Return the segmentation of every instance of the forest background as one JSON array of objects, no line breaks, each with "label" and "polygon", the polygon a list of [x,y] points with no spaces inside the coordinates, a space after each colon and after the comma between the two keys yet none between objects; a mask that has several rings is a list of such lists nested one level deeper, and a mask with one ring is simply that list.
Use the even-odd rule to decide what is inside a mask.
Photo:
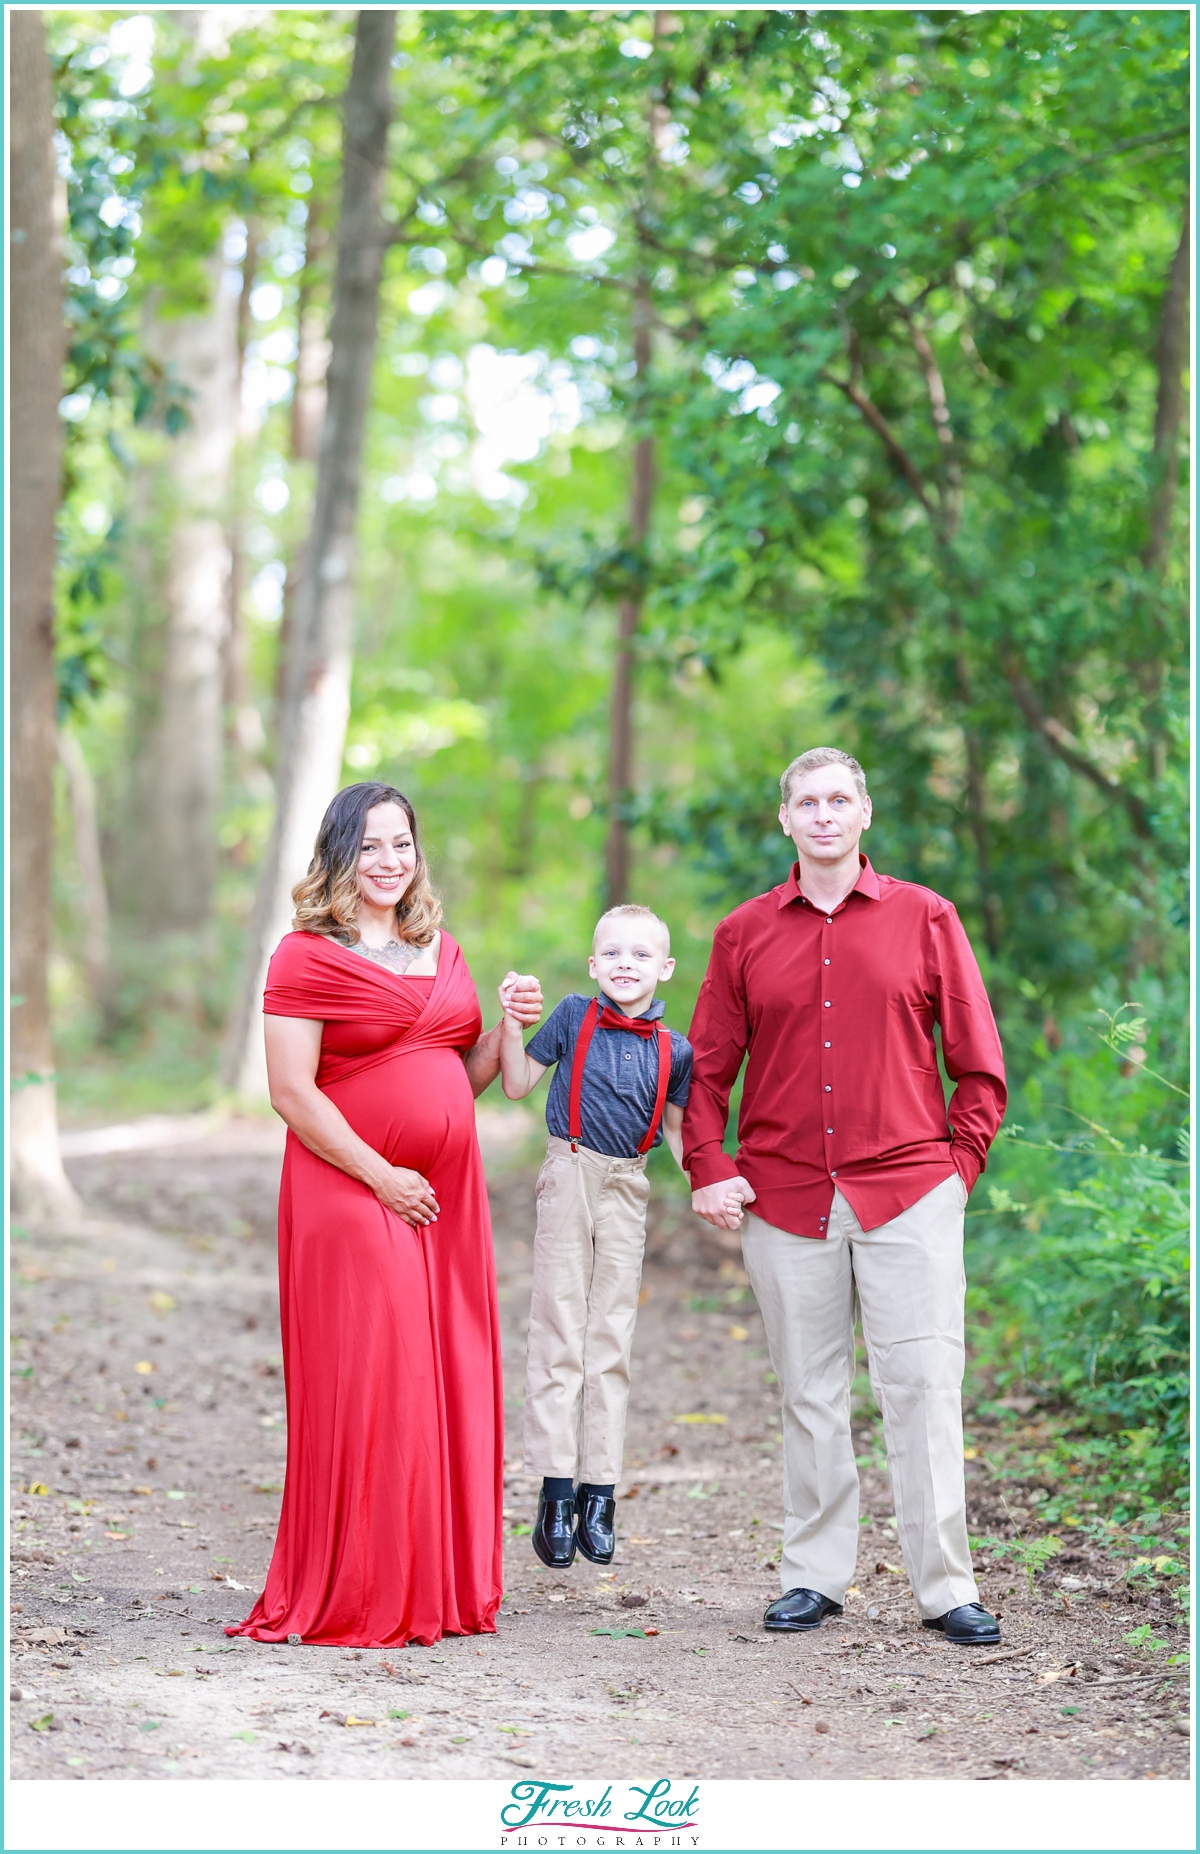
[{"label": "forest background", "polygon": [[668,1017],[685,1029],[718,918],[785,875],[792,853],[774,824],[779,770],[803,747],[828,741],[859,755],[875,799],[872,862],[951,897],[977,946],[1011,1065],[1010,1117],[969,1210],[973,1393],[1042,1474],[1045,1523],[1171,1533],[1186,1497],[1188,1421],[1188,665],[1189,23],[1188,11],[351,10],[232,7],[148,13],[55,9],[34,15],[53,77],[53,157],[65,192],[64,259],[32,314],[67,329],[58,394],[63,450],[54,588],[57,745],[50,956],[29,929],[28,971],[47,971],[53,1055],[15,1055],[17,1093],[76,1124],[259,1099],[254,994],[305,839],[337,782],[383,777],[412,796],[451,930],[467,949],[485,1008],[509,965],[539,973],[548,999],[585,986],[590,927],[608,897],[644,901],[669,920],[677,962]]}]

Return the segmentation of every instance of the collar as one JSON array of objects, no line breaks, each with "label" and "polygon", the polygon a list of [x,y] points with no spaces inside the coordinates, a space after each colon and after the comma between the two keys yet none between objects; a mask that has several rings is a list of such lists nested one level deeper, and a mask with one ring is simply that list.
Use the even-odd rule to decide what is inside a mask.
[{"label": "collar", "polygon": [[[812,906],[817,905],[807,901],[799,885],[799,865],[797,861],[792,866],[786,881],[774,891],[778,897],[778,906],[780,910],[797,900]],[[872,900],[880,900],[879,880],[866,856],[859,852],[860,876],[850,893],[860,893]],[[846,905],[844,900],[839,906]]]},{"label": "collar", "polygon": [[[654,1022],[662,1018],[665,1014],[665,1003],[656,997],[652,1001],[649,1007],[637,1017],[629,1020],[631,1022]],[[617,1010],[615,1003],[603,994],[596,994],[595,1001],[602,1012],[606,1007]]]}]

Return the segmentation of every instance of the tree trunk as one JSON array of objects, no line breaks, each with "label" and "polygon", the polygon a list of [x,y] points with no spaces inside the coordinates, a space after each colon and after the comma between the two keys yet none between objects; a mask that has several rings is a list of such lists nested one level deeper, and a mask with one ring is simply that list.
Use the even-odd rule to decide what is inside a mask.
[{"label": "tree trunk", "polygon": [[[634,695],[635,641],[641,618],[643,600],[640,592],[620,602],[610,707],[610,737],[608,777],[609,817],[605,854],[607,907],[628,900],[630,852],[630,812],[633,796],[633,738],[632,715]],[[631,552],[640,556],[648,534],[654,489],[653,437],[646,433],[636,440],[628,529]],[[640,278],[634,300],[635,401],[639,418],[644,417],[644,399],[651,359],[650,305],[648,284]]]},{"label": "tree trunk", "polygon": [[1189,322],[1190,247],[1189,234],[1190,198],[1185,198],[1181,234],[1170,270],[1162,306],[1156,350],[1157,394],[1153,446],[1155,478],[1150,507],[1147,539],[1141,559],[1146,572],[1159,578],[1165,569],[1169,544],[1171,515],[1176,491],[1178,438],[1183,414],[1183,374],[1188,358]]},{"label": "tree trunk", "polygon": [[[222,765],[222,719],[230,562],[227,526],[236,430],[234,416],[237,369],[237,298],[223,287],[224,259],[218,250],[207,262],[212,292],[209,310],[201,315],[166,317],[150,307],[143,323],[143,345],[148,355],[187,390],[188,427],[163,445],[162,456],[149,466],[153,526],[167,533],[159,587],[152,589],[150,618],[136,668],[142,688],[134,741],[133,797],[125,839],[120,892],[135,901],[137,938],[202,929],[211,916],[216,870],[215,820]],[[146,858],[144,845],[167,832],[170,853]]]},{"label": "tree trunk", "polygon": [[83,959],[88,985],[97,1008],[103,1011],[108,999],[108,927],[109,913],[98,826],[95,783],[76,734],[68,727],[61,727],[58,734],[58,754],[65,773],[73,822],[76,856],[83,895]]},{"label": "tree trunk", "polygon": [[[317,267],[330,236],[321,219],[319,201],[310,200],[306,226],[305,261],[298,288],[297,317],[297,349],[289,434],[290,454],[295,461],[317,462],[326,410],[329,342],[324,313],[313,299]],[[284,583],[276,665],[275,699],[277,711],[281,710],[290,647],[297,582],[296,565],[292,563]]]},{"label": "tree trunk", "polygon": [[319,201],[310,198],[305,241],[305,264],[300,276],[297,309],[297,350],[289,436],[291,453],[296,460],[317,461],[326,405],[329,344],[323,312],[313,298],[318,265],[329,234],[321,222]]},{"label": "tree trunk", "polygon": [[396,23],[395,9],[359,12],[352,70],[345,100],[343,182],[331,327],[327,411],[321,433],[313,516],[297,582],[285,669],[276,768],[276,817],[261,867],[242,995],[230,1027],[225,1064],[226,1082],[248,1097],[266,1094],[265,1063],[259,1017],[267,964],[276,944],[291,925],[291,889],[307,870],[320,820],[339,783],[349,703],[359,477],[377,329],[379,291],[387,233],[381,215],[390,115],[390,73]]},{"label": "tree trunk", "polygon": [[246,245],[240,294],[237,301],[235,327],[236,352],[232,411],[234,450],[232,465],[233,494],[229,511],[228,542],[227,617],[224,644],[223,689],[229,739],[245,761],[250,759],[263,742],[261,719],[250,700],[248,646],[243,610],[246,574],[245,532],[246,526],[246,460],[240,454],[239,440],[247,435],[242,400],[246,353],[251,331],[250,297],[255,283],[260,226],[252,217],[246,223]]},{"label": "tree trunk", "polygon": [[11,1077],[10,1159],[14,1212],[37,1217],[76,1213],[80,1206],[63,1170],[59,1152],[47,975],[50,940],[54,770],[57,748],[53,594],[56,515],[60,497],[63,434],[58,412],[65,341],[62,293],[62,197],[54,150],[51,82],[41,12],[20,10],[12,15],[10,118],[10,302],[9,391],[11,454],[17,465],[9,474],[11,743]]}]

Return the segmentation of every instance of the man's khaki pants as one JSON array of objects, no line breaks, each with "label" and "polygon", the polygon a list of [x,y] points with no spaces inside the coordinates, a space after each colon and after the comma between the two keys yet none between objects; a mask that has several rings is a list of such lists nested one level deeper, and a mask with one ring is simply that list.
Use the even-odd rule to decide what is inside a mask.
[{"label": "man's khaki pants", "polygon": [[882,1416],[903,1560],[922,1616],[929,1619],[977,1599],[966,1526],[961,1401],[964,1352],[963,1220],[967,1191],[956,1173],[888,1223],[865,1233],[844,1195],[835,1190],[826,1239],[816,1240],[783,1232],[748,1212],[742,1237],[746,1266],[765,1322],[772,1365],[782,1387],[785,1523],[781,1563],[781,1589],[810,1588],[839,1603],[854,1580],[858,1542],[859,1486],[850,1426],[851,1386],[855,1368],[854,1299],[857,1292],[873,1390]]},{"label": "man's khaki pants", "polygon": [[629,1391],[630,1358],[639,1297],[649,1186],[645,1157],[621,1158],[599,1154],[552,1136],[537,1184],[537,1214],[529,1327],[524,1430],[525,1473],[606,1485],[619,1480]]}]

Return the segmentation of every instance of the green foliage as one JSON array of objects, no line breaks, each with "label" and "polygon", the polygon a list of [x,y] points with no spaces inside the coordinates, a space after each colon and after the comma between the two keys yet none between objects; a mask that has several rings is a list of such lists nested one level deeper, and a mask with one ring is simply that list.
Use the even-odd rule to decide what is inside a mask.
[{"label": "green foliage", "polygon": [[[988,1179],[976,1195],[988,1203],[972,1213],[970,1305],[977,1320],[974,1357],[1001,1392],[1033,1392],[1046,1406],[1072,1410],[1077,1422],[1110,1441],[1101,1466],[1114,1498],[1136,1498],[1136,1489],[1169,1495],[1186,1482],[1189,1396],[1190,1225],[1185,1130],[1170,1102],[1180,1089],[1161,1068],[1186,1074],[1182,1022],[1102,1005],[1089,1022],[1072,1024],[1054,1053],[1042,1042],[993,1156]],[[1157,990],[1156,1002],[1165,1012],[1168,1000]]]},{"label": "green foliage", "polygon": [[972,1549],[987,1549],[994,1559],[1011,1558],[1025,1574],[1030,1597],[1034,1595],[1035,1579],[1052,1559],[1061,1554],[1064,1548],[1062,1540],[1054,1535],[1036,1539],[1027,1539],[1018,1532],[1013,1539],[1008,1540],[986,1537],[971,1541]]},{"label": "green foliage", "polygon": [[1154,1634],[1154,1624],[1148,1623],[1139,1626],[1126,1634],[1124,1638],[1131,1646],[1146,1653],[1153,1654],[1170,1645],[1169,1639]]},{"label": "green foliage", "polygon": [[[881,807],[871,853],[895,871],[949,891],[990,954],[989,978],[1003,997],[1021,976],[1077,997],[1136,934],[1166,963],[1176,958],[1182,914],[1185,638],[1182,559],[1162,586],[1139,563],[1155,463],[1128,435],[1152,410],[1155,384],[1146,366],[1183,205],[1183,45],[1178,33],[1127,32],[1102,16],[834,15],[781,52],[791,82],[821,35],[837,98],[815,134],[810,111],[795,131],[805,159],[770,159],[772,181],[746,224],[743,284],[706,332],[725,369],[706,392],[693,391],[674,449],[708,491],[709,509],[692,577],[677,581],[672,604],[710,649],[736,637],[747,611],[770,610],[825,667],[838,693],[838,736],[862,756]],[[716,871],[740,877],[758,788],[689,796],[701,854]],[[751,417],[736,390],[751,367],[781,390]]]}]

